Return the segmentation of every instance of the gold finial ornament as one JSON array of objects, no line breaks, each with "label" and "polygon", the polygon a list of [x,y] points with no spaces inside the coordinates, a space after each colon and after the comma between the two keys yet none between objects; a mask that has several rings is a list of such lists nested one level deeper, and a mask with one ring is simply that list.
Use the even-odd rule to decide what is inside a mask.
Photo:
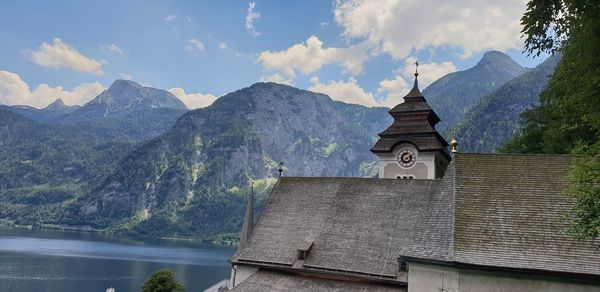
[{"label": "gold finial ornament", "polygon": [[458,152],[457,148],[458,144],[458,142],[456,138],[457,137],[453,137],[450,143],[451,148],[451,152],[453,153],[457,153]]}]

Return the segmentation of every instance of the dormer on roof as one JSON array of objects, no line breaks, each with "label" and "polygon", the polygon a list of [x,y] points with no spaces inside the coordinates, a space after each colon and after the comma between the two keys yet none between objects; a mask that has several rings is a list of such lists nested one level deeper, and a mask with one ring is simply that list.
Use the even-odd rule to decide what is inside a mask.
[{"label": "dormer on roof", "polygon": [[440,120],[436,113],[428,104],[418,87],[418,72],[415,72],[414,86],[404,98],[404,102],[397,105],[388,112],[395,119],[391,126],[379,134],[380,138],[370,151],[379,157],[379,178],[420,179],[435,179],[442,178],[446,168],[451,158],[447,150],[448,142],[435,130],[435,126]]}]

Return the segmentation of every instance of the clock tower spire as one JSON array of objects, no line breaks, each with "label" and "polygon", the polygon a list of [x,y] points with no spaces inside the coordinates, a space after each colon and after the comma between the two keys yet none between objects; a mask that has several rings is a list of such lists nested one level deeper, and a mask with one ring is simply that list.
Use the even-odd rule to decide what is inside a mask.
[{"label": "clock tower spire", "polygon": [[435,129],[435,125],[441,120],[428,104],[418,87],[418,63],[417,61],[413,88],[404,98],[404,102],[396,106],[389,111],[394,120],[391,126],[379,134],[379,139],[370,151],[378,156],[379,178],[399,178],[432,179],[442,178],[451,158],[447,150],[448,143]]}]

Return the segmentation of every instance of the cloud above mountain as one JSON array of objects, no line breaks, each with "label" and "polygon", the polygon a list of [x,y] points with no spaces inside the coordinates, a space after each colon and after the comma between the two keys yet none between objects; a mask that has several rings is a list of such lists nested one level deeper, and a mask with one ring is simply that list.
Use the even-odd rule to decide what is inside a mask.
[{"label": "cloud above mountain", "polygon": [[[312,86],[307,89],[329,95],[332,99],[348,103],[364,105],[371,107],[375,106],[388,107],[392,107],[403,102],[403,96],[407,94],[412,87],[414,78],[415,63],[416,59],[412,57],[408,57],[405,61],[403,66],[393,70],[396,74],[394,78],[381,80],[375,93],[370,92],[361,87],[355,78],[351,78],[347,81],[339,81],[333,80],[322,83],[318,77],[314,76],[310,79]],[[419,65],[419,71],[423,73],[419,77],[419,86],[421,90],[436,80],[450,73],[457,71],[456,66],[451,62],[444,62],[442,63],[427,63]],[[410,79],[410,84],[406,81]]]},{"label": "cloud above mountain", "polygon": [[61,86],[53,87],[46,84],[40,84],[32,90],[26,82],[22,80],[18,74],[6,71],[0,71],[0,103],[10,105],[29,105],[39,108],[43,108],[57,99],[62,99],[68,105],[81,105],[91,100],[104,90],[104,86],[98,82],[90,83],[84,83],[70,90],[66,90]]},{"label": "cloud above mountain", "polygon": [[468,57],[477,52],[493,49],[503,51],[510,49],[518,49],[522,48],[520,19],[524,11],[527,1],[523,0],[490,1],[470,0],[447,1],[425,0],[384,0],[378,1],[356,0],[341,1],[336,0],[334,10],[334,20],[343,30],[342,35],[350,40],[369,42],[372,46],[380,48],[395,59],[404,59],[414,51],[434,47],[457,47],[461,49],[463,57]]},{"label": "cloud above mountain", "polygon": [[345,48],[324,47],[322,41],[317,37],[313,35],[308,38],[305,43],[299,43],[281,51],[265,51],[260,54],[257,60],[262,66],[265,71],[269,72],[273,71],[284,75],[294,81],[297,71],[306,74],[310,74],[320,70],[323,66],[331,64],[337,64],[346,72],[353,76],[360,74],[363,70],[363,65],[367,58],[367,50],[361,45],[356,45]]},{"label": "cloud above mountain", "polygon": [[101,62],[82,54],[71,45],[65,43],[59,38],[54,38],[53,43],[49,44],[50,43],[43,42],[37,50],[29,50],[30,60],[34,63],[45,68],[51,68],[56,69],[65,68],[80,72],[84,72],[93,73],[99,75],[103,74]]},{"label": "cloud above mountain", "polygon": [[218,98],[210,94],[192,93],[186,93],[183,88],[175,87],[177,88],[172,88],[168,90],[170,92],[183,102],[189,109],[193,109],[202,108],[209,106]]},{"label": "cloud above mountain", "polygon": [[310,81],[314,85],[307,90],[322,93],[329,95],[334,100],[341,101],[346,103],[366,105],[372,107],[378,104],[372,93],[366,91],[357,84],[356,80],[351,78],[349,81],[330,81],[327,83],[321,83],[318,77],[312,77]]}]

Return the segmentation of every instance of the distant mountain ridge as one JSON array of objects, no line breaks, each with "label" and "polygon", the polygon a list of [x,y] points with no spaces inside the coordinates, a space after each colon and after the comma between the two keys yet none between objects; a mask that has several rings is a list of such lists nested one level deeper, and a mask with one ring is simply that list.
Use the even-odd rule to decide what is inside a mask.
[{"label": "distant mountain ridge", "polygon": [[[284,161],[285,175],[326,176],[373,176],[376,172],[374,165],[375,157],[369,151],[376,134],[392,122],[386,108],[371,108],[334,101],[328,96],[274,83],[258,83],[219,98],[211,107],[187,112],[169,132],[132,152],[110,176],[83,200],[78,218],[90,218],[85,221],[111,225],[122,220],[139,231],[149,232],[144,226],[165,223],[164,217],[169,217],[171,221],[163,229],[182,233],[181,226],[190,234],[211,234],[223,232],[236,232],[241,219],[245,191],[252,177],[264,185],[276,176],[280,161]],[[111,218],[112,222],[103,220],[97,216]],[[227,208],[222,208],[227,201]]]},{"label": "distant mountain ridge", "polygon": [[50,111],[54,111],[54,112],[58,111],[73,110],[77,109],[81,106],[76,105],[74,106],[69,106],[65,104],[64,103],[62,99],[56,99],[56,100],[44,108],[44,110]]},{"label": "distant mountain ridge", "polygon": [[65,104],[62,99],[58,99],[44,108],[40,109],[29,106],[23,105],[19,105],[8,107],[7,108],[24,116],[30,119],[38,122],[47,123],[51,122],[58,117],[72,112],[81,107],[77,105],[73,106],[69,106]]},{"label": "distant mountain ridge", "polygon": [[71,129],[84,129],[95,134],[98,139],[106,142],[124,140],[140,141],[155,137],[169,130],[177,119],[189,109],[173,94],[164,90],[142,86],[134,81],[126,80],[115,80],[111,86],[89,102],[81,106],[66,106],[62,100],[58,99],[43,109],[39,109],[29,106],[11,106],[10,109],[32,120],[50,125],[58,124]]},{"label": "distant mountain ridge", "polygon": [[[0,107],[0,139],[0,213],[0,219],[13,220],[20,224],[62,224],[130,232],[153,236],[187,236],[209,238],[225,233],[234,238],[241,225],[245,198],[251,179],[255,179],[256,207],[257,212],[278,174],[279,162],[284,161],[284,175],[303,176],[372,176],[376,175],[375,158],[369,151],[379,133],[392,122],[387,108],[372,108],[335,101],[325,95],[274,83],[258,83],[223,96],[209,107],[190,111],[181,110],[181,103],[166,91],[144,87],[132,81],[117,80],[111,87],[84,106],[75,108],[56,102],[47,108],[35,110],[47,113],[59,112],[68,108],[70,112],[53,116],[48,120],[36,122],[16,113],[26,107]],[[521,67],[504,54],[493,52],[484,54],[484,58],[473,68],[450,74],[433,83],[423,93],[440,117],[449,114],[456,121],[445,126],[445,137],[453,134],[453,125],[460,120],[459,150],[466,151],[483,123],[491,129],[504,126],[503,119],[518,121],[509,111],[514,100],[516,112],[525,106],[518,99],[533,100],[545,84],[537,68],[529,70]],[[484,134],[492,145],[493,139],[504,140],[504,134]],[[520,85],[513,100],[510,96],[513,83]],[[497,92],[505,92],[492,99]]]},{"label": "distant mountain ridge", "polygon": [[538,104],[540,94],[547,85],[548,81],[560,59],[561,55],[555,55],[550,57],[538,66],[515,78],[483,98],[465,114],[453,129],[448,129],[446,135],[455,135],[459,140],[460,150],[465,152],[488,153],[494,152],[502,146],[507,140],[518,132],[521,124],[520,114]]},{"label": "distant mountain ridge", "polygon": [[479,99],[495,90],[510,80],[524,73],[528,70],[522,67],[506,54],[496,51],[490,51],[485,53],[480,61],[472,68],[462,71],[451,73],[430,84],[423,92],[423,94],[432,108],[436,111],[442,121],[435,127],[439,132],[443,132],[448,128],[453,126],[467,110],[479,101]]},{"label": "distant mountain ridge", "polygon": [[127,80],[116,80],[109,88],[101,93],[95,98],[77,110],[71,115],[62,118],[62,122],[77,119],[82,119],[83,117],[90,119],[105,118],[111,116],[121,117],[144,110],[161,109],[171,109],[177,111],[187,111],[187,107],[176,97],[170,92],[163,90],[149,87],[145,87],[133,81]]}]

